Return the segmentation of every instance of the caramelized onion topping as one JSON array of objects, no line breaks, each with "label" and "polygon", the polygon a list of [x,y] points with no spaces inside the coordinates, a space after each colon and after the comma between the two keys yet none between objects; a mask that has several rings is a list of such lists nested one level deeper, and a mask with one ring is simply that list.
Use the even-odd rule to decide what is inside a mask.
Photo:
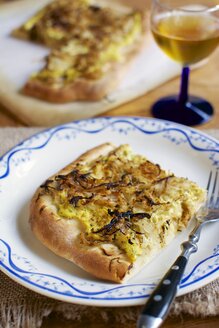
[{"label": "caramelized onion topping", "polygon": [[147,218],[148,220],[151,216],[147,213],[133,213],[132,211],[120,212],[116,210],[115,211],[108,209],[108,214],[113,217],[109,224],[104,225],[104,226],[96,231],[93,232],[96,233],[103,233],[103,235],[107,235],[117,233],[115,232],[119,231],[124,234],[126,233],[127,228],[132,230],[133,231],[138,234],[144,234],[134,229],[134,224],[136,220],[141,219]]}]

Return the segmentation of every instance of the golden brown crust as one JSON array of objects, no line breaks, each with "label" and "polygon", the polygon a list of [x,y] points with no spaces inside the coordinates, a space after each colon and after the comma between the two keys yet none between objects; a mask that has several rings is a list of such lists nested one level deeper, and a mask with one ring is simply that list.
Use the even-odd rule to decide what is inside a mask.
[{"label": "golden brown crust", "polygon": [[[82,224],[77,220],[69,220],[59,217],[57,213],[56,207],[52,205],[51,198],[47,195],[41,195],[41,189],[39,188],[36,192],[31,202],[30,209],[30,224],[33,232],[42,243],[56,254],[73,262],[88,272],[99,278],[110,280],[121,283],[125,276],[128,272],[131,264],[124,253],[123,253],[115,246],[107,244],[102,244],[100,248],[96,246],[88,247],[81,245],[78,237],[83,230]],[[65,174],[70,171],[78,162],[83,163],[94,159],[100,155],[108,152],[114,149],[114,145],[107,143],[90,150],[81,156],[75,161],[59,172],[59,174]]]},{"label": "golden brown crust", "polygon": [[144,39],[138,42],[138,44],[134,46],[132,50],[126,57],[126,61],[123,63],[111,63],[109,68],[106,74],[99,79],[96,80],[79,78],[72,82],[65,85],[59,86],[50,85],[40,80],[32,79],[28,80],[24,87],[23,86],[22,92],[26,95],[34,97],[51,102],[58,103],[62,103],[79,100],[96,101],[104,98],[108,94],[115,89],[128,69],[130,64],[145,44],[149,40],[149,36],[145,35]]},{"label": "golden brown crust", "polygon": [[29,80],[25,85],[22,92],[27,95],[51,102],[58,103],[63,103],[78,100],[83,100],[96,101],[101,99],[115,88],[122,77],[124,73],[124,69],[118,65],[113,65],[113,66],[109,73],[100,79],[96,80],[92,80],[78,79],[73,82],[61,87],[55,87],[51,85],[45,83],[39,80]]}]

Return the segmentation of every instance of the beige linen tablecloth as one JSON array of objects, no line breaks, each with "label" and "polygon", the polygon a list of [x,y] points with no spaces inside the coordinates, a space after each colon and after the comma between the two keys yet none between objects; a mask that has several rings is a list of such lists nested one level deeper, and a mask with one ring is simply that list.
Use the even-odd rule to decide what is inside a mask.
[{"label": "beige linen tablecloth", "polygon": [[[117,308],[98,308],[71,304],[57,301],[35,293],[19,285],[13,281],[4,274],[0,272],[0,328],[31,328],[40,327],[43,318],[54,312],[61,314],[63,317],[77,321],[85,319],[89,322],[105,322],[107,328],[107,322],[120,322],[123,328],[126,323],[135,322],[141,307]],[[179,315],[188,314],[202,317],[219,315],[219,279],[195,291],[183,296],[177,298],[174,303],[171,310],[171,315]],[[37,128],[2,128],[0,131],[0,155],[1,155],[20,141],[34,133],[41,130]],[[206,132],[219,139],[219,130],[206,130]]]}]

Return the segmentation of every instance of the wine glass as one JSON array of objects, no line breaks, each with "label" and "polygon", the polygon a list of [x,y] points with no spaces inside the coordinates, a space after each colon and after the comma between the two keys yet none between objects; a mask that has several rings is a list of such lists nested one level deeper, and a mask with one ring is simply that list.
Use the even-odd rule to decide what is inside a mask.
[{"label": "wine glass", "polygon": [[152,0],[151,17],[151,30],[155,40],[159,47],[171,58],[176,61],[181,63],[183,67],[182,72],[180,94],[163,98],[153,105],[152,110],[154,117],[164,119],[191,126],[206,122],[213,116],[213,108],[209,102],[202,98],[188,95],[189,72],[190,72],[189,66],[201,61],[212,53],[216,48],[219,42],[219,0]]}]

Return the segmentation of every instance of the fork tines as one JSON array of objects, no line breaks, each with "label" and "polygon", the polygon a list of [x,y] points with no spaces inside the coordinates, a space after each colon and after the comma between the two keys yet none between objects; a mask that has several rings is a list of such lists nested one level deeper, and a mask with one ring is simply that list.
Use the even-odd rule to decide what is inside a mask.
[{"label": "fork tines", "polygon": [[212,208],[219,208],[219,176],[218,169],[215,171],[211,171],[209,177],[207,185],[208,196],[207,201],[207,207]]}]

